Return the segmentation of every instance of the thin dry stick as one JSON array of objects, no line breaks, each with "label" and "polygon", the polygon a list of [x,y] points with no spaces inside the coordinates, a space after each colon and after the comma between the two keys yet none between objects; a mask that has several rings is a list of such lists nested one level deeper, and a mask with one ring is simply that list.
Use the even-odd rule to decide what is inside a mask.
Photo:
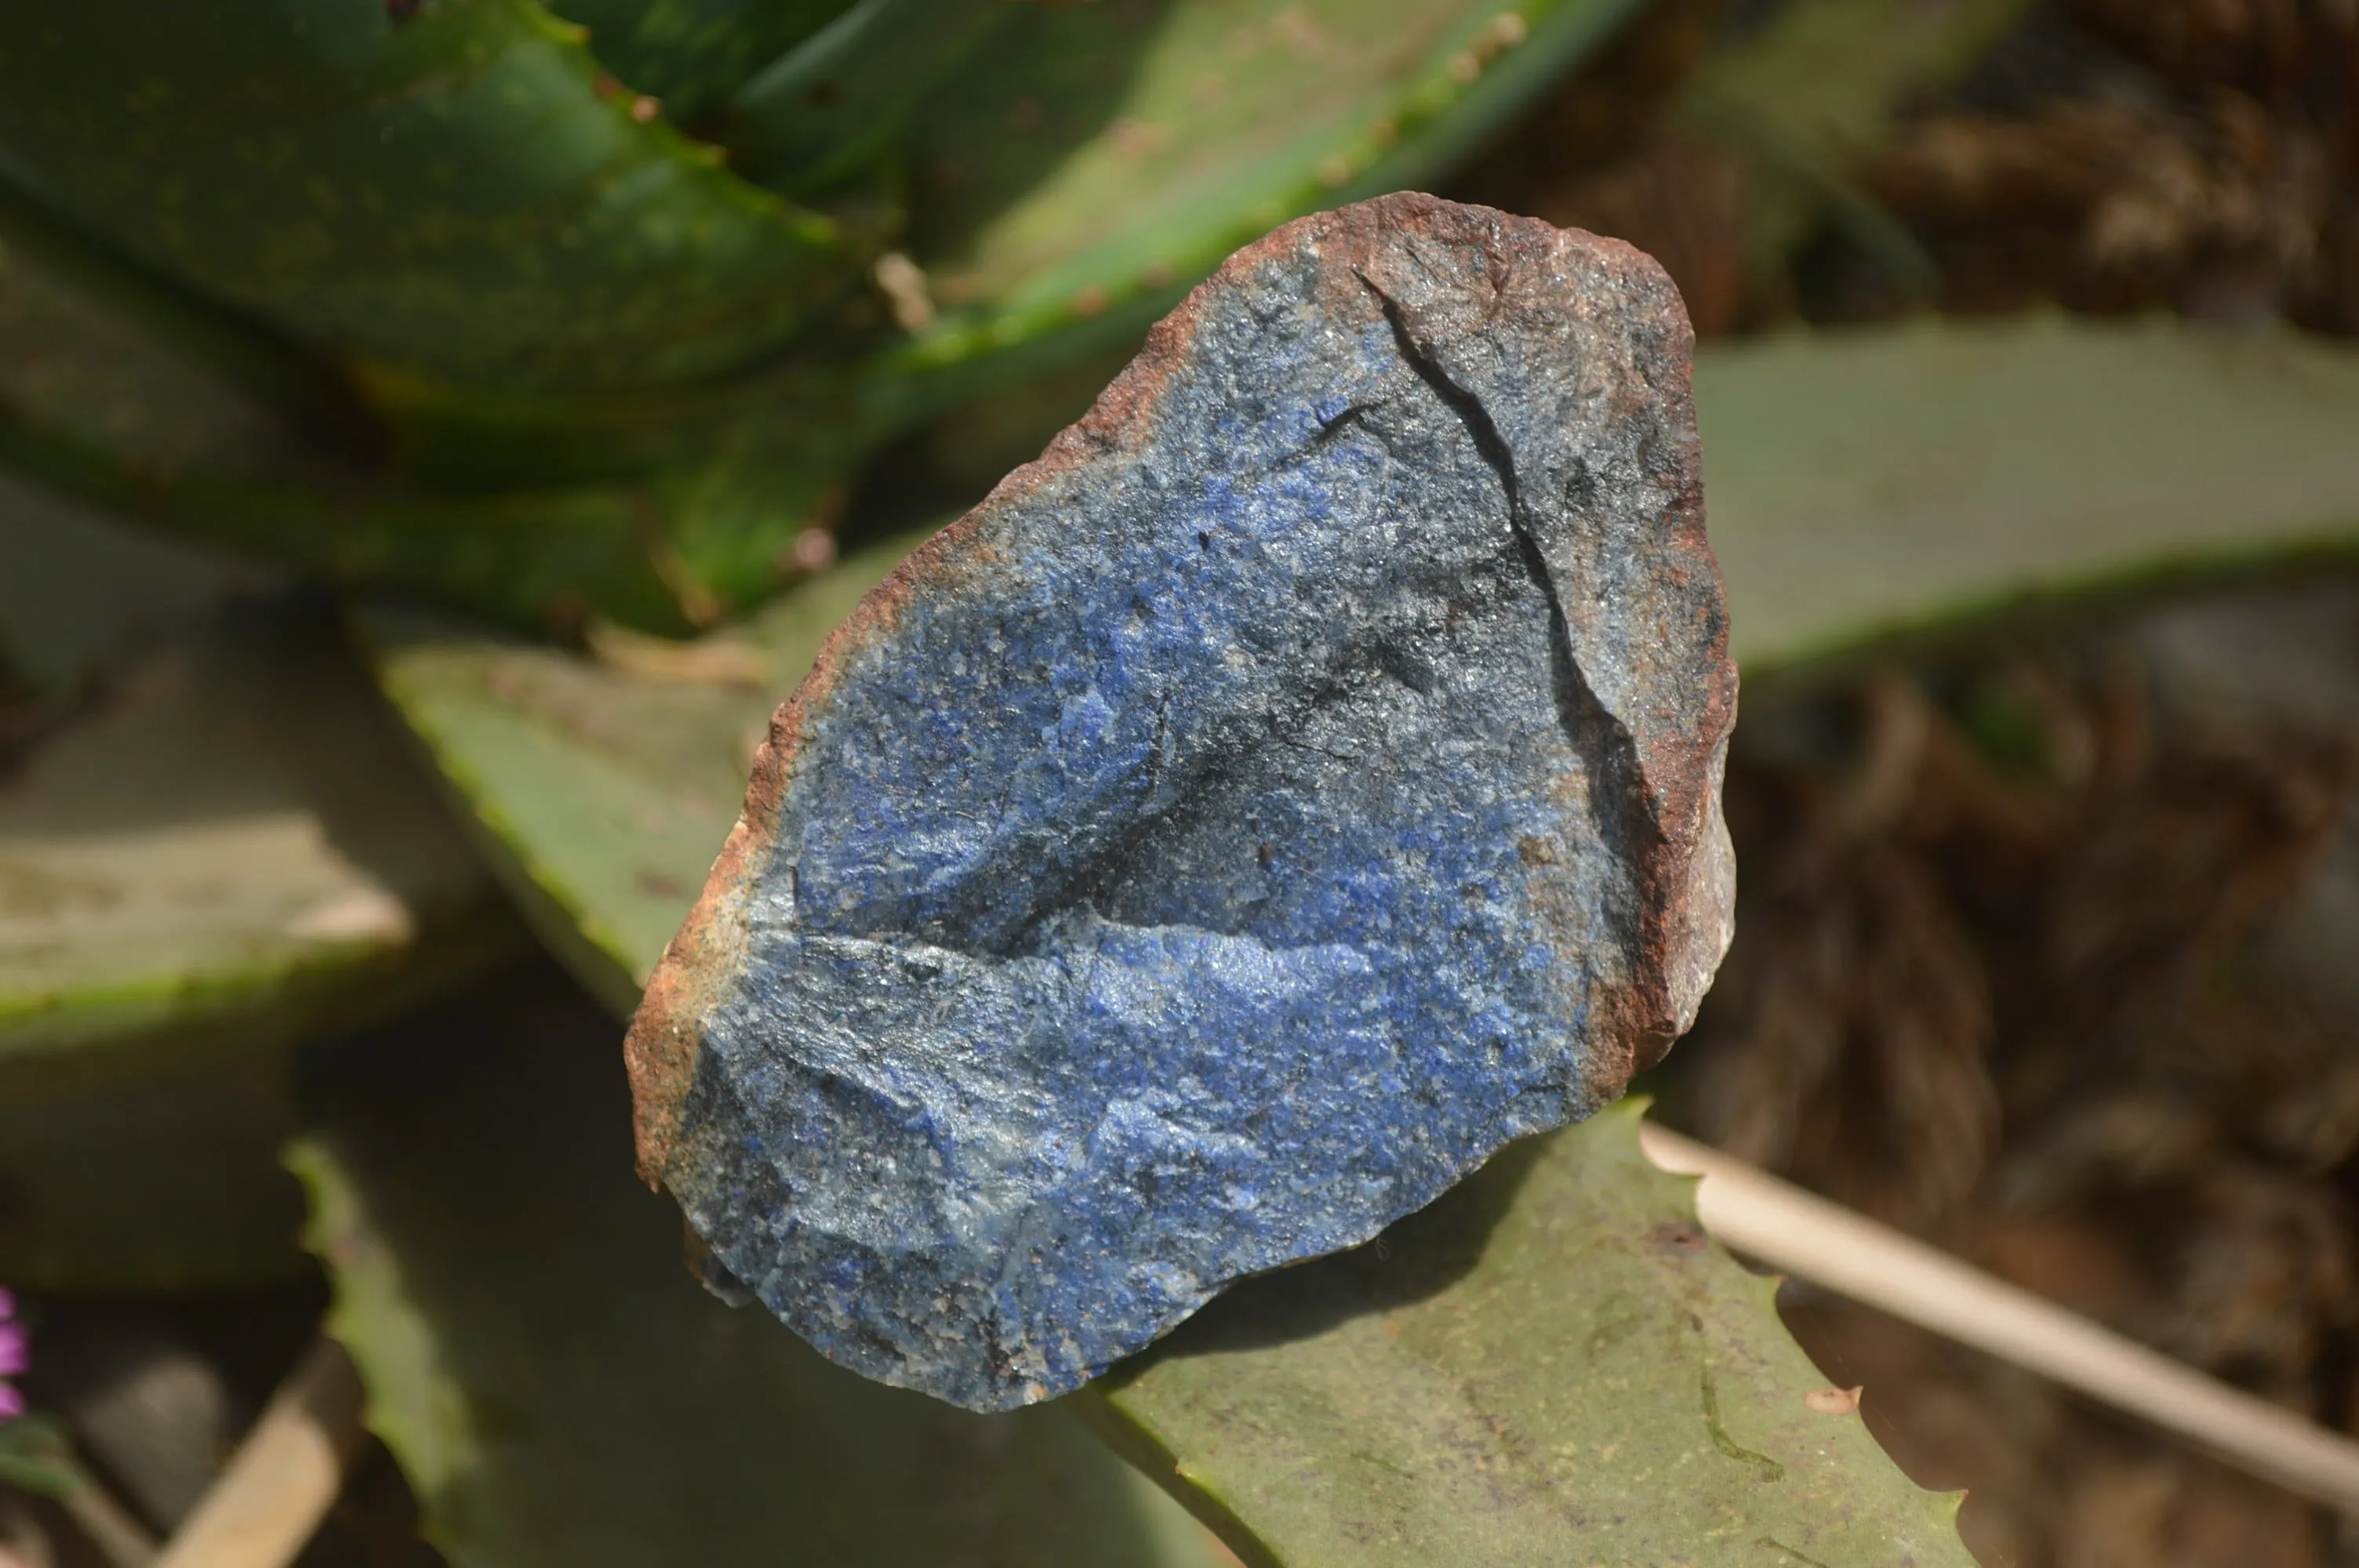
[{"label": "thin dry stick", "polygon": [[341,1491],[346,1470],[364,1441],[363,1394],[356,1371],[341,1345],[321,1336],[305,1351],[224,1471],[166,1547],[154,1568],[282,1568],[297,1557]]},{"label": "thin dry stick", "polygon": [[1734,1158],[1646,1122],[1640,1139],[1649,1159],[1668,1172],[1701,1175],[1696,1206],[1704,1227],[1721,1242],[1773,1268],[2013,1363],[2184,1438],[2229,1464],[2350,1515],[2359,1516],[2359,1443],[2211,1378],[1900,1233],[1793,1186]]},{"label": "thin dry stick", "polygon": [[154,1537],[70,1454],[61,1462],[76,1484],[58,1499],[67,1515],[114,1568],[152,1568],[159,1550]]}]

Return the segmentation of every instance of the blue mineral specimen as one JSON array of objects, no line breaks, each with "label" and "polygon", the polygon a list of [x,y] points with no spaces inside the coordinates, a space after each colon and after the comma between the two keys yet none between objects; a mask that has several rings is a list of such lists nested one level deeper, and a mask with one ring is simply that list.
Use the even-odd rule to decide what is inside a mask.
[{"label": "blue mineral specimen", "polygon": [[1238,1277],[1358,1243],[1434,1197],[1509,1140],[1587,1115],[1685,1028],[1727,941],[1733,874],[1717,790],[1735,698],[1719,581],[1704,535],[1684,311],[1661,271],[1626,245],[1422,196],[1397,196],[1295,222],[1238,254],[1166,320],[1089,416],[917,554],[842,626],[772,725],[740,824],[652,984],[630,1040],[643,1173],[672,1192],[722,1267],[828,1356],[871,1376],[984,1410],[1060,1394],[1157,1338]]}]

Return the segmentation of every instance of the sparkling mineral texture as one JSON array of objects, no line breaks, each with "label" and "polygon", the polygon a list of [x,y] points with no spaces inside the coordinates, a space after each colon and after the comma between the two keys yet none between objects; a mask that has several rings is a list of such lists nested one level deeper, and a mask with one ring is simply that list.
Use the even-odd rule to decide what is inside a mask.
[{"label": "sparkling mineral texture", "polygon": [[1358,1243],[1440,1193],[1509,1140],[1576,1119],[1614,1098],[1687,1026],[1729,938],[1734,865],[1717,797],[1735,696],[1719,575],[1704,533],[1686,317],[1664,272],[1623,243],[1423,196],[1397,195],[1294,222],[1237,254],[1164,321],[1090,414],[900,567],[833,635],[759,752],[743,817],[651,983],[628,1042],[642,1173],[673,1194],[725,1271],[829,1357],[875,1378],[988,1411],[1058,1395],[1156,1339],[1238,1277]]}]

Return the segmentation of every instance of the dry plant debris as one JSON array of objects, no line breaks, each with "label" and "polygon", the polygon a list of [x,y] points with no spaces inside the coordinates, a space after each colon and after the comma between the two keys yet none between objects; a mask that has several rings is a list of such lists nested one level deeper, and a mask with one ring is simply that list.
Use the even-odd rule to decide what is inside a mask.
[{"label": "dry plant debris", "polygon": [[[2359,835],[2359,591],[2322,584],[2228,606],[2160,612],[2112,631],[1862,676],[1840,688],[1755,701],[1732,761],[1727,800],[1744,877],[1736,943],[1670,1090],[1674,1115],[1700,1137],[1927,1238],[2157,1347],[2347,1431],[2359,1412],[2359,1267],[2350,1204],[2359,1177],[2359,1016],[2332,954],[2348,948]],[[1789,1316],[1832,1379],[1866,1384],[1869,1414],[1921,1483],[1972,1487],[1967,1536],[1985,1558],[2023,1568],[2220,1562],[2201,1541],[2238,1541],[2240,1568],[2341,1562],[2325,1519],[2090,1412],[2046,1387],[1851,1307],[1796,1290]],[[2306,647],[2310,667],[2287,664],[2284,638]]]},{"label": "dry plant debris", "polygon": [[[1700,125],[1682,107],[1682,90],[1712,71],[1715,59],[1824,0],[1662,0],[1462,178],[1472,198],[1627,239],[1656,255],[1681,286],[1701,336],[1758,329],[1792,317],[1850,320],[1892,315],[1923,296],[1944,311],[1988,313],[2044,303],[2105,314],[2162,308],[2215,319],[2288,318],[2316,330],[2359,332],[2359,8],[2346,0],[2040,0],[1957,81],[1922,81],[1892,124],[1818,171],[1820,218],[1798,229],[1770,220],[1794,195],[1779,167],[1788,150]],[[1860,241],[1859,211],[1894,225],[1930,265],[1925,278],[1906,277]]]}]

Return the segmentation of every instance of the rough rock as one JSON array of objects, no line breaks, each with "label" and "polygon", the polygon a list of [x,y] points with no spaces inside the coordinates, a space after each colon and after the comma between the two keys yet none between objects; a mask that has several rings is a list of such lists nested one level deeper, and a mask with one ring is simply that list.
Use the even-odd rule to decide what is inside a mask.
[{"label": "rough rock", "polygon": [[1684,312],[1661,269],[1620,243],[1408,194],[1299,221],[1239,253],[1167,319],[1087,416],[915,555],[842,625],[771,726],[739,824],[651,984],[629,1040],[642,1173],[674,1194],[720,1266],[828,1356],[874,1377],[984,1410],[1060,1394],[1154,1340],[1238,1277],[1358,1243],[1439,1194],[1509,1140],[1579,1119],[1613,1098],[1687,1025],[1728,940],[1734,869],[1717,795],[1735,696],[1718,573],[1705,538]]}]

